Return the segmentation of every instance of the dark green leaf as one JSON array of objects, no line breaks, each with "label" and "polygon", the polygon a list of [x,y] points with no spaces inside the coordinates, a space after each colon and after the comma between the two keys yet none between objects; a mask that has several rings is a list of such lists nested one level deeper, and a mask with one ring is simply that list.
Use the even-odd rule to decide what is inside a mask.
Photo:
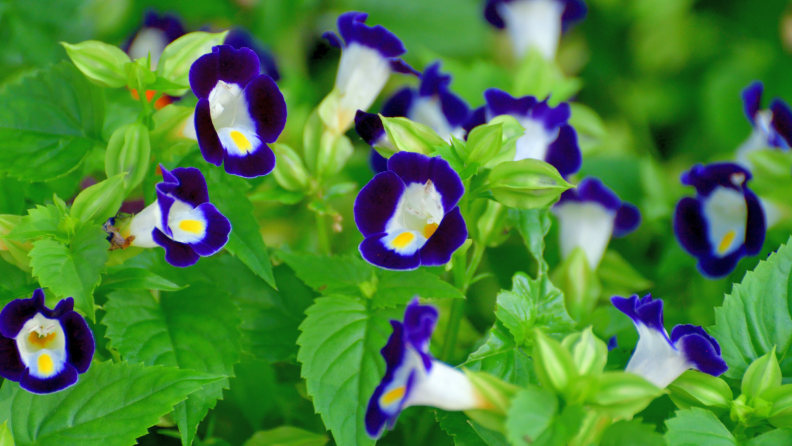
[{"label": "dark green leaf", "polygon": [[634,419],[629,421],[620,421],[612,425],[606,429],[600,446],[665,446],[665,441],[662,435],[656,432],[654,425],[646,424],[642,423],[641,419]]},{"label": "dark green leaf", "polygon": [[750,440],[745,444],[748,446],[776,446],[792,444],[792,428],[785,428],[769,431]]},{"label": "dark green leaf", "polygon": [[300,254],[278,250],[278,256],[295,271],[296,275],[307,285],[317,291],[327,294],[335,293],[357,295],[361,294],[360,284],[371,283],[375,276],[375,268],[359,258],[344,256],[321,256],[306,254]]},{"label": "dark green leaf", "polygon": [[551,424],[558,410],[558,397],[548,390],[535,386],[531,386],[522,390],[513,398],[507,414],[506,424],[507,436],[512,445],[531,445]]},{"label": "dark green leaf", "polygon": [[472,426],[472,422],[462,412],[449,412],[438,410],[436,417],[441,428],[450,436],[452,436],[455,446],[487,446],[487,443],[483,440]]},{"label": "dark green leaf", "polygon": [[150,271],[140,268],[123,268],[109,274],[101,281],[101,288],[120,290],[148,290],[177,291],[185,288],[166,279]]},{"label": "dark green leaf", "polygon": [[502,291],[497,298],[496,315],[511,332],[517,344],[524,345],[528,340],[529,332],[534,328],[540,328],[546,334],[559,339],[573,330],[574,322],[568,314],[565,308],[563,295],[549,280],[546,275],[542,275],[539,279],[535,280],[523,273],[517,273],[513,278],[512,291]]},{"label": "dark green leaf", "polygon": [[485,343],[469,356],[464,366],[472,370],[487,372],[505,381],[521,386],[538,382],[534,372],[532,360],[522,349],[517,346],[511,334],[499,319],[489,332]]},{"label": "dark green leaf", "polygon": [[539,265],[539,274],[546,272],[548,268],[543,256],[545,245],[544,239],[550,229],[551,223],[548,209],[535,209],[531,210],[509,209],[509,216],[512,224],[516,227],[523,238],[526,246],[531,254]]},{"label": "dark green leaf", "polygon": [[323,446],[329,441],[326,436],[307,431],[302,429],[290,426],[282,426],[271,430],[258,432],[251,437],[245,444],[245,446]]},{"label": "dark green leaf", "polygon": [[413,297],[418,296],[425,299],[456,298],[463,299],[464,295],[457,289],[437,276],[425,271],[418,270],[412,271],[391,271],[383,270],[378,273],[379,279],[376,286],[376,292],[372,299],[372,308],[379,308],[394,307],[407,304]]},{"label": "dark green leaf", "polygon": [[729,431],[712,412],[699,408],[693,408],[689,410],[678,410],[675,417],[666,421],[667,431],[665,438],[669,446],[737,446],[737,442]]}]

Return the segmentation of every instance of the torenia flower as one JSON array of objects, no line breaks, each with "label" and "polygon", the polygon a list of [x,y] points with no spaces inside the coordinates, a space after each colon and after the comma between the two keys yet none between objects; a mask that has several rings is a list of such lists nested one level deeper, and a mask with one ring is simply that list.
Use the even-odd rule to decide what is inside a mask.
[{"label": "torenia flower", "polygon": [[145,248],[163,247],[166,252],[165,260],[176,267],[186,267],[195,264],[201,256],[211,256],[223,248],[228,241],[231,228],[229,220],[218,211],[209,201],[207,186],[204,177],[197,168],[179,168],[169,171],[160,165],[164,181],[156,185],[157,200],[142,211],[127,221],[109,221],[106,230],[110,233],[109,238],[114,248],[125,248],[129,246]]},{"label": "torenia flower", "polygon": [[388,170],[378,174],[361,190],[356,199],[354,207],[355,223],[365,238],[358,248],[365,260],[384,269],[399,270],[410,270],[423,266],[436,266],[446,264],[453,253],[467,240],[467,229],[457,204],[464,193],[464,187],[457,173],[441,158],[432,158],[418,153],[398,152],[387,161]]},{"label": "torenia flower", "polygon": [[156,70],[158,62],[165,48],[172,42],[185,34],[185,28],[178,17],[168,14],[160,15],[153,11],[146,11],[143,22],[139,28],[132,34],[121,48],[129,55],[132,60],[144,58],[151,56],[151,69]]},{"label": "torenia flower", "polygon": [[552,211],[559,219],[560,227],[559,235],[562,255],[566,257],[577,247],[582,248],[592,269],[597,269],[611,237],[623,237],[636,230],[642,221],[640,211],[633,205],[623,201],[597,178],[587,177],[581,181],[576,188],[565,191],[558,202],[553,206]]},{"label": "torenia flower", "polygon": [[271,52],[268,51],[263,44],[248,31],[243,28],[237,27],[231,29],[228,33],[225,39],[224,44],[228,45],[237,50],[244,48],[248,48],[254,51],[259,59],[261,73],[269,76],[275,81],[280,80],[280,74],[275,60]]},{"label": "torenia flower", "polygon": [[337,23],[343,42],[334,32],[327,32],[323,35],[331,45],[343,49],[335,83],[335,93],[338,97],[332,122],[325,123],[337,133],[343,133],[349,128],[358,110],[367,110],[382,90],[393,71],[410,74],[419,74],[398,57],[407,51],[398,37],[380,25],[371,27],[364,24],[368,14],[356,12],[348,12],[339,16]]},{"label": "torenia flower", "polygon": [[582,163],[582,156],[578,144],[576,131],[568,122],[571,115],[571,110],[569,104],[564,102],[555,107],[551,107],[548,103],[548,99],[541,101],[531,95],[516,99],[502,90],[494,89],[488,89],[484,94],[486,101],[485,117],[487,122],[500,115],[509,115],[515,118],[525,130],[524,135],[517,140],[514,161],[530,158],[544,161],[554,166],[562,176],[566,177],[578,171]]},{"label": "torenia flower", "polygon": [[784,150],[789,150],[792,143],[792,110],[788,104],[779,98],[773,99],[768,110],[760,109],[762,96],[764,87],[762,82],[756,80],[742,91],[743,104],[745,113],[753,128],[751,135],[738,149],[737,158],[740,164],[750,169],[751,165],[746,155],[752,151],[765,148],[776,148]]},{"label": "torenia flower", "polygon": [[285,126],[287,112],[284,98],[274,80],[265,74],[261,74],[259,59],[254,51],[248,48],[235,49],[228,45],[221,45],[213,48],[213,52],[202,56],[194,62],[190,70],[190,85],[198,100],[194,117],[194,135],[188,123],[183,132],[184,136],[197,139],[202,153],[206,161],[217,166],[224,162],[225,171],[231,174],[249,178],[265,175],[271,172],[275,165],[275,155],[267,144],[275,142]]},{"label": "torenia flower", "polygon": [[429,406],[451,411],[457,411],[489,408],[489,403],[477,392],[465,373],[433,358],[429,352],[429,343],[438,318],[438,313],[435,307],[420,305],[416,297],[407,307],[403,323],[395,320],[391,321],[394,330],[386,345],[381,351],[387,365],[386,374],[369,401],[365,419],[366,429],[369,436],[375,439],[381,436],[385,428],[392,429],[402,411],[409,406]]},{"label": "torenia flower", "polygon": [[519,58],[523,57],[531,48],[535,48],[548,60],[554,61],[562,32],[566,31],[575,23],[584,19],[587,13],[587,6],[583,0],[487,0],[484,13],[485,17],[489,23],[500,29],[506,29],[510,37],[515,55]]},{"label": "torenia flower", "polygon": [[752,174],[744,168],[732,163],[715,163],[704,166],[700,164],[694,166],[680,177],[682,184],[695,187],[697,194],[696,198],[685,197],[677,204],[674,219],[674,231],[679,242],[686,251],[698,259],[698,268],[703,275],[710,278],[719,278],[727,275],[734,270],[741,257],[757,255],[761,250],[765,237],[766,227],[764,211],[758,198],[746,185]]},{"label": "torenia flower", "polygon": [[73,311],[74,300],[70,297],[59,302],[53,311],[44,305],[44,294],[42,289],[36,289],[30,299],[17,299],[6,305],[0,313],[0,376],[11,381],[18,382],[22,388],[33,393],[44,394],[60,391],[76,383],[80,374],[85,373],[89,369],[95,350],[94,336],[82,316]]},{"label": "torenia flower", "polygon": [[653,300],[649,293],[641,300],[637,295],[627,298],[615,296],[611,300],[615,307],[632,319],[639,334],[639,339],[636,349],[627,366],[626,371],[640,376],[661,389],[666,387],[687,370],[692,369],[715,376],[722,374],[729,368],[721,356],[721,350],[717,341],[698,326],[688,325],[677,325],[672,331],[670,338],[664,327],[663,320],[663,301],[659,299]]}]

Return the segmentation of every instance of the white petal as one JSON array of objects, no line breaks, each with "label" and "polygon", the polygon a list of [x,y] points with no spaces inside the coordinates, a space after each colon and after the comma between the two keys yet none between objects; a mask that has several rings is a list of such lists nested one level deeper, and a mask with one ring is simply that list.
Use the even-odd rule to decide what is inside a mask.
[{"label": "white petal", "polygon": [[350,125],[353,120],[357,110],[368,110],[385,85],[391,73],[390,63],[377,51],[353,42],[343,50],[337,74],[335,85],[339,95],[337,112],[338,130],[343,131]]},{"label": "white petal", "polygon": [[[405,407],[412,406],[429,406],[452,411],[470,410],[484,407],[486,403],[476,391],[467,376],[461,371],[438,361],[433,361],[431,369],[427,375],[419,374],[415,379],[413,386],[405,403]],[[424,368],[418,368],[416,372],[421,373]]]},{"label": "white petal", "polygon": [[195,128],[195,114],[194,110],[186,120],[185,119],[184,125],[179,133],[179,136],[197,141],[197,134]]},{"label": "white petal", "polygon": [[514,161],[526,159],[535,159],[544,161],[550,144],[557,139],[559,132],[557,128],[554,132],[548,132],[545,128],[542,122],[531,119],[521,119],[520,123],[525,130],[524,135],[516,141],[516,149]]},{"label": "white petal", "polygon": [[149,53],[151,54],[151,67],[152,71],[156,71],[158,61],[161,55],[168,43],[167,37],[162,30],[155,28],[144,28],[139,31],[130,45],[128,53],[132,60],[148,57]]},{"label": "white petal", "polygon": [[27,321],[15,339],[21,360],[30,370],[30,374],[38,378],[48,378],[60,372],[63,368],[66,361],[66,353],[65,349],[66,343],[65,334],[59,321],[44,317],[41,313],[37,313],[34,317]]},{"label": "white petal", "polygon": [[507,31],[511,39],[515,54],[519,58],[523,57],[531,47],[535,48],[548,60],[554,60],[555,58],[562,30],[562,17],[565,6],[563,2],[555,0],[520,0],[512,2],[505,2],[498,4],[498,11],[505,23]]},{"label": "white petal", "polygon": [[747,221],[747,205],[744,195],[737,190],[718,186],[709,196],[703,204],[703,213],[708,225],[708,238],[716,254],[722,257],[730,254],[740,247],[744,243]]},{"label": "white petal", "polygon": [[680,352],[671,346],[667,337],[667,333],[653,330],[642,324],[635,324],[640,337],[636,349],[625,370],[642,377],[662,390],[687,370],[691,368],[691,364],[687,362]]},{"label": "white petal", "polygon": [[408,118],[414,121],[425,125],[431,128],[442,138],[448,142],[451,142],[451,136],[456,129],[452,128],[444,115],[440,101],[436,98],[432,97],[419,97],[411,107]]},{"label": "white petal", "polygon": [[613,232],[615,214],[597,203],[587,202],[582,203],[570,201],[553,208],[553,212],[558,216],[560,224],[560,244],[562,255],[565,259],[576,247],[582,248],[592,269],[595,270],[598,266],[606,249]]},{"label": "white petal", "polygon": [[152,232],[154,228],[160,226],[161,215],[158,203],[156,201],[134,216],[129,224],[128,228],[122,229],[121,234],[124,238],[135,237],[130,246],[145,248],[153,248],[158,246],[153,239]]}]

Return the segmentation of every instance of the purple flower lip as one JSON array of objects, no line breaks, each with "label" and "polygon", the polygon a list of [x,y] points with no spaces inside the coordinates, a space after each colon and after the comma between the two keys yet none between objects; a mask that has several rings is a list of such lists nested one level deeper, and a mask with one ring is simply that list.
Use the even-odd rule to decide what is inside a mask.
[{"label": "purple flower lip", "polygon": [[[588,10],[586,3],[582,0],[555,0],[559,3],[563,4],[564,8],[562,16],[562,27],[564,31],[568,30],[575,24],[581,21],[586,17]],[[498,5],[503,4],[514,3],[522,1],[532,1],[530,0],[487,0],[484,12],[485,19],[493,26],[497,28],[502,29],[506,27],[506,23],[498,10]]]},{"label": "purple flower lip", "polygon": [[190,70],[190,85],[198,100],[194,120],[196,135],[202,154],[207,162],[218,166],[223,164],[227,173],[249,178],[270,174],[275,165],[275,155],[267,144],[275,142],[285,126],[287,112],[284,98],[274,80],[266,74],[261,74],[259,57],[249,48],[234,49],[231,45],[220,45],[213,48],[213,52],[202,56],[194,62]]},{"label": "purple flower lip", "polygon": [[741,258],[756,255],[760,252],[764,242],[766,231],[766,223],[764,211],[758,197],[747,186],[747,182],[753,177],[749,171],[735,163],[714,163],[706,166],[699,164],[695,165],[681,176],[682,184],[696,187],[697,197],[684,197],[676,206],[674,218],[674,232],[681,246],[690,254],[698,259],[697,267],[705,277],[714,279],[724,277],[732,272]]},{"label": "purple flower lip", "polygon": [[721,356],[721,350],[717,341],[700,327],[691,325],[677,325],[669,337],[663,325],[663,300],[653,299],[649,293],[640,300],[637,295],[627,298],[617,296],[610,299],[615,307],[632,319],[640,336],[638,345],[625,370],[643,377],[648,381],[660,388],[664,388],[687,370],[692,369],[715,376],[720,376],[729,368]]},{"label": "purple flower lip", "polygon": [[60,391],[76,383],[80,374],[84,373],[89,369],[95,350],[95,342],[91,331],[82,316],[73,311],[74,301],[71,297],[60,301],[53,311],[44,305],[44,294],[42,289],[36,289],[30,299],[17,299],[6,305],[0,313],[0,376],[11,381],[19,382],[22,388],[35,394],[46,394]]},{"label": "purple flower lip", "polygon": [[263,43],[253,36],[250,32],[243,28],[239,27],[234,27],[227,33],[224,44],[228,45],[237,50],[244,48],[249,48],[255,52],[260,61],[261,73],[267,75],[276,82],[280,80],[280,73],[278,69],[276,61],[272,53],[266,49]]},{"label": "purple flower lip", "polygon": [[586,177],[578,184],[576,188],[570,189],[564,192],[558,202],[553,206],[558,207],[562,206],[566,203],[596,203],[606,210],[615,214],[614,230],[612,235],[618,238],[623,237],[635,231],[640,226],[641,220],[641,214],[637,207],[627,202],[622,201],[613,191],[602,183],[598,178],[592,177]]},{"label": "purple flower lip", "polygon": [[[532,96],[516,98],[501,90],[489,89],[485,92],[486,106],[483,117],[488,121],[500,115],[508,115],[514,117],[525,129],[525,134],[517,140],[515,161],[528,158],[540,159],[554,166],[564,178],[579,171],[582,165],[582,155],[578,144],[576,130],[567,123],[572,113],[569,104],[564,102],[553,108],[548,103],[549,97],[542,102]],[[474,110],[475,117],[467,121],[466,128],[480,124],[481,112]]]},{"label": "purple flower lip", "polygon": [[792,144],[792,108],[785,102],[779,98],[773,99],[768,110],[761,110],[761,103],[764,86],[761,81],[755,81],[745,88],[742,92],[744,111],[749,121],[762,136],[763,145],[783,149],[789,149]]},{"label": "purple flower lip", "polygon": [[457,173],[442,158],[432,158],[418,153],[398,152],[387,161],[388,170],[377,175],[361,190],[355,202],[354,213],[357,226],[365,238],[358,249],[366,261],[384,269],[409,270],[423,266],[436,266],[446,264],[455,250],[459,248],[467,238],[467,228],[457,205],[464,192],[464,187]]}]

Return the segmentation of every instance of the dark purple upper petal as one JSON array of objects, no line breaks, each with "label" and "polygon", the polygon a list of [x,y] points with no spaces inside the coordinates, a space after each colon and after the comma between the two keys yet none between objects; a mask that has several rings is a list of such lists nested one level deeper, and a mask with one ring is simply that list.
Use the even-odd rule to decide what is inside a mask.
[{"label": "dark purple upper petal", "polygon": [[747,118],[752,123],[750,124],[755,125],[755,117],[761,107],[761,101],[763,90],[763,83],[760,81],[755,81],[742,90],[741,94],[743,103],[744,112]]},{"label": "dark purple upper petal", "polygon": [[586,177],[578,184],[576,188],[570,189],[564,192],[556,206],[559,206],[568,201],[585,202],[595,202],[599,204],[610,211],[617,212],[621,207],[623,203],[615,193],[601,182],[598,178],[592,177]]},{"label": "dark purple upper petal", "polygon": [[[718,186],[725,187],[742,191],[745,182],[752,178],[751,173],[745,168],[734,163],[714,163],[706,165],[698,164],[692,166],[690,170],[681,174],[681,181],[683,185],[694,186],[700,196],[707,196]],[[734,175],[742,175],[743,180],[740,184],[735,184],[734,180],[738,178]]]},{"label": "dark purple upper petal", "polygon": [[165,249],[166,253],[165,259],[170,264],[177,267],[186,267],[194,265],[201,258],[190,245],[174,241],[157,228],[152,231],[153,241]]},{"label": "dark purple upper petal", "polygon": [[409,111],[413,101],[413,91],[410,87],[405,87],[389,98],[382,107],[381,114],[386,117],[406,117]]},{"label": "dark purple upper petal", "polygon": [[487,115],[490,119],[500,115],[509,115],[517,117],[521,117],[528,116],[532,108],[537,105],[539,101],[534,96],[527,96],[520,98],[516,98],[502,90],[491,88],[485,91],[484,95],[487,105]]},{"label": "dark purple upper petal", "polygon": [[219,79],[218,62],[219,56],[218,52],[213,51],[212,53],[205,54],[197,59],[190,68],[189,77],[190,86],[193,92],[199,99],[208,98],[210,93],[215,87]]},{"label": "dark purple upper petal", "polygon": [[244,91],[249,113],[255,124],[256,132],[263,142],[270,143],[275,142],[285,127],[287,116],[287,110],[285,100],[277,85],[273,79],[266,75],[258,75],[247,84]]},{"label": "dark purple upper petal", "polygon": [[498,11],[498,5],[504,2],[504,0],[487,0],[485,5],[484,12],[484,16],[487,21],[492,25],[499,29],[505,29],[505,23],[500,15]]},{"label": "dark purple upper petal", "polygon": [[685,197],[680,200],[676,207],[673,226],[676,237],[682,247],[690,254],[697,257],[710,254],[712,250],[707,234],[708,229],[708,225],[703,215],[701,202],[691,197]]},{"label": "dark purple upper petal", "polygon": [[371,235],[363,240],[359,246],[359,250],[363,258],[368,262],[383,269],[394,270],[413,270],[418,268],[421,264],[420,251],[416,251],[413,255],[404,256],[388,249],[384,244],[381,239],[388,235],[384,232]]},{"label": "dark purple upper petal", "polygon": [[227,173],[246,178],[253,178],[269,174],[274,169],[276,162],[276,158],[271,148],[266,144],[262,142],[258,148],[243,155],[232,154],[228,152],[224,152],[224,168]]},{"label": "dark purple upper petal", "polygon": [[555,167],[561,175],[565,178],[579,171],[582,165],[582,154],[579,147],[576,132],[572,126],[568,125],[564,125],[560,127],[558,137],[549,146],[545,156],[545,161]]},{"label": "dark purple upper petal", "polygon": [[391,58],[388,59],[391,70],[397,73],[412,75],[418,77],[422,76],[420,72],[412,67],[401,58]]},{"label": "dark purple upper petal", "polygon": [[565,32],[569,30],[572,26],[586,18],[588,10],[586,3],[582,0],[564,0],[566,4],[565,10],[562,15],[562,30]]},{"label": "dark purple upper petal", "polygon": [[565,125],[571,116],[571,109],[568,103],[564,102],[561,103],[555,107],[551,107],[548,102],[549,98],[537,103],[530,109],[530,118],[536,121],[542,122],[546,130],[551,131],[563,125]]},{"label": "dark purple upper petal", "polygon": [[249,48],[235,49],[229,45],[220,45],[213,47],[212,53],[204,55],[197,59],[191,67],[189,76],[191,88],[198,98],[207,98],[219,81],[236,84],[243,88],[255,77],[260,74],[260,65],[259,60],[255,52]]},{"label": "dark purple upper petal", "polygon": [[358,110],[355,116],[355,129],[358,134],[365,142],[371,146],[375,146],[379,140],[386,135],[382,121],[379,115]]},{"label": "dark purple upper petal", "polygon": [[343,43],[339,36],[335,32],[331,31],[327,31],[322,34],[322,38],[326,40],[331,46],[340,49],[344,47]]},{"label": "dark purple upper petal", "polygon": [[766,235],[766,221],[763,208],[759,199],[754,192],[746,188],[745,193],[747,208],[747,214],[746,231],[744,244],[746,253],[749,256],[757,255],[761,251]]},{"label": "dark purple upper petal", "polygon": [[224,43],[235,49],[248,48],[254,51],[259,59],[262,73],[272,78],[273,80],[278,81],[280,77],[276,62],[272,54],[266,49],[264,45],[249,32],[243,28],[235,27],[230,30],[226,36]]},{"label": "dark purple upper petal", "polygon": [[439,266],[447,264],[450,261],[453,254],[467,239],[468,233],[465,222],[460,212],[459,207],[455,207],[450,212],[446,213],[438,228],[421,249],[421,264],[424,266]]},{"label": "dark purple upper petal", "polygon": [[356,43],[373,49],[377,51],[385,58],[395,58],[407,52],[401,40],[397,36],[380,25],[370,27],[365,24],[368,14],[352,11],[339,15],[337,23],[339,31],[347,46]]},{"label": "dark purple upper petal", "polygon": [[404,322],[404,332],[405,340],[417,351],[421,354],[425,369],[430,371],[432,357],[429,352],[429,344],[439,316],[437,309],[433,306],[420,304],[418,297],[415,297],[408,305],[405,311]]},{"label": "dark purple upper petal", "polygon": [[163,176],[163,182],[157,183],[156,188],[158,193],[169,194],[184,202],[196,207],[204,203],[209,202],[208,189],[204,176],[199,169],[192,167],[183,167],[168,171],[164,166],[160,165]]},{"label": "dark purple upper petal", "polygon": [[375,150],[371,149],[369,159],[369,164],[371,168],[375,174],[381,173],[387,171],[387,159],[381,155]]},{"label": "dark purple upper petal", "polygon": [[354,204],[354,216],[356,225],[364,237],[384,232],[387,223],[395,213],[397,206],[405,188],[405,184],[399,176],[393,172],[384,172],[377,175],[359,191]]},{"label": "dark purple upper petal", "polygon": [[674,344],[683,354],[686,359],[695,365],[695,368],[701,372],[709,374],[713,376],[719,376],[728,370],[728,366],[720,354],[720,348],[716,340],[707,334],[699,327],[692,327],[700,330],[694,331],[691,329],[685,329],[686,334],[681,334],[678,339]]},{"label": "dark purple upper petal", "polygon": [[407,152],[398,152],[388,159],[388,169],[398,175],[407,187],[412,183],[424,184],[431,179],[436,189],[441,195],[443,208],[446,213],[455,207],[464,193],[464,186],[459,176],[450,166],[448,162],[438,157],[429,157],[423,154]]},{"label": "dark purple upper petal", "polygon": [[641,222],[641,213],[637,207],[629,203],[624,202],[617,212],[614,224],[613,236],[618,238],[628,235],[637,229]]},{"label": "dark purple upper petal", "polygon": [[210,203],[204,203],[196,208],[203,216],[207,224],[204,239],[196,243],[190,243],[190,246],[201,256],[209,256],[215,254],[225,246],[229,239],[229,235],[231,231],[231,223],[215,206]]},{"label": "dark purple upper petal", "polygon": [[44,291],[40,288],[35,290],[31,298],[25,299],[16,299],[7,304],[0,312],[0,334],[4,337],[12,339],[16,338],[25,323],[47,307],[44,306]]},{"label": "dark purple upper petal", "polygon": [[430,97],[438,94],[447,89],[451,81],[451,75],[440,73],[440,67],[441,63],[438,61],[425,68],[421,78],[421,83],[419,89],[419,93],[421,96]]},{"label": "dark purple upper petal", "polygon": [[478,126],[486,123],[486,106],[481,106],[471,111],[466,121],[462,126],[464,130],[468,133],[473,129]]},{"label": "dark purple upper petal", "polygon": [[443,90],[438,94],[442,111],[451,128],[461,127],[467,122],[470,111],[468,104],[461,98],[447,90]]},{"label": "dark purple upper petal", "polygon": [[196,106],[195,112],[194,123],[199,146],[204,159],[211,164],[218,166],[222,163],[223,159],[224,149],[218,135],[211,118],[210,105],[208,98],[200,98]]},{"label": "dark purple upper petal", "polygon": [[20,380],[22,374],[26,368],[20,357],[18,349],[15,340],[0,336],[0,377],[17,382]]},{"label": "dark purple upper petal", "polygon": [[78,374],[76,369],[67,362],[62,371],[58,374],[52,377],[45,379],[41,379],[29,374],[29,369],[25,369],[20,378],[19,383],[22,388],[32,393],[39,394],[47,394],[60,391],[76,383],[78,379]]},{"label": "dark purple upper petal", "polygon": [[[372,396],[369,401],[365,418],[365,422],[367,434],[372,438],[379,438],[386,426],[392,427],[395,423],[399,415],[399,411],[392,415],[387,414],[380,408],[379,401],[388,385],[393,381],[395,372],[402,364],[406,348],[403,325],[399,321],[391,320],[393,331],[381,353],[386,363],[386,371],[385,375]],[[405,391],[405,400],[407,395]]]},{"label": "dark purple upper petal", "polygon": [[74,311],[70,311],[59,320],[66,336],[66,344],[67,362],[73,366],[78,373],[85,373],[89,369],[95,350],[95,341],[93,335],[84,318]]},{"label": "dark purple upper petal", "polygon": [[172,14],[168,13],[160,15],[155,11],[150,10],[145,13],[143,23],[143,27],[150,28],[155,28],[164,32],[169,43],[184,35],[186,32],[180,18]]},{"label": "dark purple upper petal", "polygon": [[787,103],[779,99],[774,99],[771,103],[770,108],[773,116],[771,124],[774,129],[783,140],[783,144],[779,147],[787,148],[792,146],[792,110]]},{"label": "dark purple upper petal", "polygon": [[648,294],[643,298],[639,300],[638,295],[634,295],[629,298],[625,298],[617,296],[612,297],[611,301],[616,308],[632,319],[635,324],[642,324],[651,329],[664,333],[663,316],[663,303],[662,299],[652,299],[651,294]]}]

